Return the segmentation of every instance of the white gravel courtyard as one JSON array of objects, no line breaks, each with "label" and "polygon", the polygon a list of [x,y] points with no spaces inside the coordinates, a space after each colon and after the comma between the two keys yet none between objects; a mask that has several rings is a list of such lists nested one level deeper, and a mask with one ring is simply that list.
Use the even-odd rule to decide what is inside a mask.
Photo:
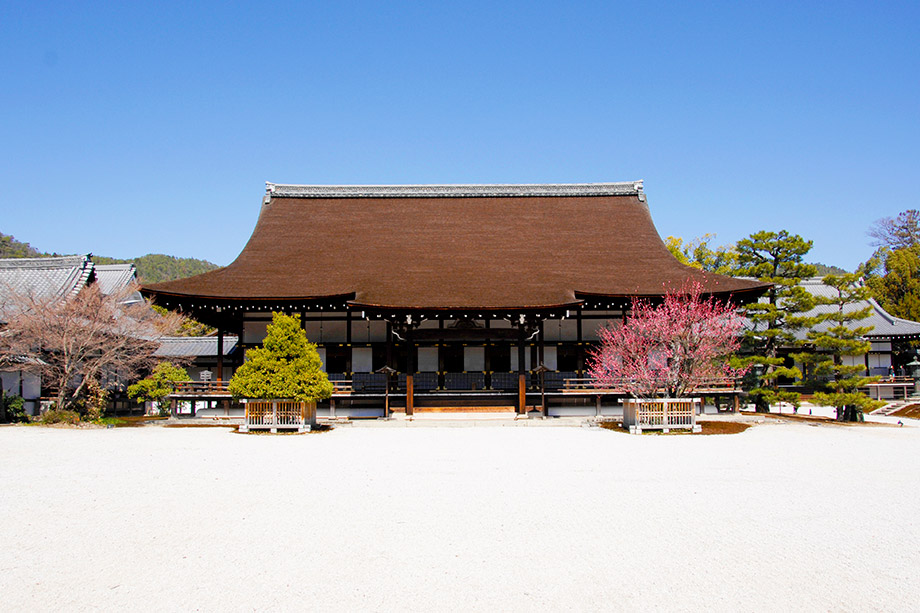
[{"label": "white gravel courtyard", "polygon": [[596,429],[566,427],[382,428],[343,427],[328,433],[299,436],[246,436],[219,429],[146,428],[94,430],[0,427],[0,609],[6,611],[70,610],[440,610],[521,611],[544,610],[911,610],[920,605],[920,428],[852,427],[764,424],[734,436],[632,436]]}]

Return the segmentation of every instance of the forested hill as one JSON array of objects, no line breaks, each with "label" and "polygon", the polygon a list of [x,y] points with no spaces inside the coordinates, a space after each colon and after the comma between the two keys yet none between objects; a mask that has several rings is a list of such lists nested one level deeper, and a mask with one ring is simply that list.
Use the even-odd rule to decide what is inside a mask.
[{"label": "forested hill", "polygon": [[826,265],[821,263],[813,263],[817,270],[816,276],[822,277],[830,274],[839,275],[843,274],[847,274],[847,271],[839,267],[831,265]]},{"label": "forested hill", "polygon": [[[218,266],[208,261],[191,258],[182,258],[161,254],[150,254],[134,259],[119,259],[93,255],[93,261],[98,264],[135,263],[139,280],[143,283],[154,283],[191,276],[218,268]],[[60,254],[43,253],[37,250],[27,243],[18,241],[13,236],[0,233],[0,258],[47,257]]]},{"label": "forested hill", "polygon": [[138,277],[141,283],[154,283],[187,277],[203,273],[218,268],[217,265],[205,260],[190,258],[182,258],[161,254],[149,254],[133,259],[117,259],[94,255],[92,260],[98,264],[135,263]]},{"label": "forested hill", "polygon": [[49,256],[54,254],[44,254],[31,247],[31,244],[18,241],[11,235],[7,235],[0,233],[0,258],[20,258]]}]

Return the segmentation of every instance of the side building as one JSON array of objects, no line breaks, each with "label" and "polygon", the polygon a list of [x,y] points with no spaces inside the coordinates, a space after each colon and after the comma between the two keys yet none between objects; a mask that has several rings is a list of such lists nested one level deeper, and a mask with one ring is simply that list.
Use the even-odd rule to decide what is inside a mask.
[{"label": "side building", "polygon": [[[97,284],[102,293],[108,295],[120,292],[136,282],[136,272],[133,264],[98,265],[93,262],[91,254],[83,255],[35,258],[16,258],[0,259],[0,330],[5,327],[9,309],[18,297],[31,296],[41,300],[69,300],[90,284]],[[17,366],[14,361],[0,368],[0,380],[4,394],[20,395],[25,401],[25,410],[30,415],[37,415],[41,409],[42,387],[42,377],[24,363]],[[127,301],[143,301],[140,293],[134,292]]]},{"label": "side building", "polygon": [[[355,414],[376,412],[389,376],[378,371],[395,369],[390,384],[408,410],[440,407],[524,404],[538,384],[531,371],[544,364],[546,389],[560,389],[566,380],[581,377],[598,328],[622,317],[634,298],[660,299],[665,293],[696,282],[708,295],[741,303],[755,300],[769,287],[763,283],[711,274],[680,264],[665,247],[654,227],[641,181],[622,183],[527,185],[322,186],[267,184],[258,222],[242,253],[227,267],[185,279],[145,286],[141,291],[162,306],[184,312],[239,339],[240,354],[262,342],[273,310],[300,314],[308,338],[317,344],[330,379],[350,381],[351,396],[339,405]],[[227,356],[216,356],[222,377]]]}]

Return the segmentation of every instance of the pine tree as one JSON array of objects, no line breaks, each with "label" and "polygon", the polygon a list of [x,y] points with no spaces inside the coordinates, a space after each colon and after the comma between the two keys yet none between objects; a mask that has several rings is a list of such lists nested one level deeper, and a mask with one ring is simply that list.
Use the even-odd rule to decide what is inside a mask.
[{"label": "pine tree", "polygon": [[818,316],[819,323],[829,322],[827,328],[810,330],[807,335],[808,343],[814,348],[814,352],[795,354],[795,359],[808,365],[814,377],[831,379],[826,385],[828,391],[815,393],[814,399],[817,404],[836,407],[838,421],[860,421],[862,412],[883,405],[858,392],[858,388],[879,379],[879,377],[866,377],[864,364],[844,364],[844,356],[856,357],[865,355],[871,349],[871,343],[865,339],[865,335],[872,330],[872,326],[858,326],[857,322],[865,319],[871,314],[872,308],[853,309],[853,305],[868,300],[870,293],[867,287],[858,284],[858,275],[853,274],[827,275],[823,280],[825,285],[834,288],[836,295],[829,297],[817,296],[815,300],[817,305],[826,305],[834,307],[830,312]]},{"label": "pine tree", "polygon": [[236,398],[267,399],[289,399],[308,402],[329,398],[334,389],[322,367],[322,363],[315,344],[309,342],[300,324],[300,315],[286,315],[282,313],[273,313],[273,322],[269,325],[262,347],[248,350],[245,363],[239,368],[229,382],[229,390]]},{"label": "pine tree", "polygon": [[784,358],[777,355],[779,348],[797,346],[796,331],[810,327],[815,321],[805,314],[814,307],[814,298],[798,284],[805,278],[815,276],[815,266],[803,262],[803,257],[811,248],[814,243],[784,230],[779,232],[760,231],[738,241],[736,248],[738,267],[735,274],[753,277],[773,285],[766,295],[767,300],[743,306],[746,317],[752,322],[752,329],[745,332],[745,355],[737,360],[736,365],[760,365],[764,367],[751,391],[758,411],[768,413],[770,404],[784,401],[799,406],[800,396],[797,392],[781,391],[778,386],[780,376],[799,380],[803,376],[798,367],[784,367]]}]

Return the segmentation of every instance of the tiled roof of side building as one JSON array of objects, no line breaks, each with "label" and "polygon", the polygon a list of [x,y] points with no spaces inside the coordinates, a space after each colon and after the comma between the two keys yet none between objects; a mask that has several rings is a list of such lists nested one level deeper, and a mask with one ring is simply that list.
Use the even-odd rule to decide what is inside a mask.
[{"label": "tiled roof of side building", "polygon": [[103,294],[110,295],[129,287],[132,283],[136,282],[136,269],[134,264],[122,264],[98,265],[95,265],[95,278],[100,290]]},{"label": "tiled roof of side building", "polygon": [[79,255],[42,258],[22,258],[0,259],[0,294],[11,292],[23,294],[32,294],[38,297],[46,298],[58,296],[67,297],[75,294],[87,284],[92,276],[94,266],[90,255]]},{"label": "tiled roof of side building", "polygon": [[766,284],[716,275],[682,265],[668,251],[654,226],[640,181],[621,183],[524,185],[305,186],[268,184],[259,219],[246,246],[230,266],[189,278],[145,286],[145,292],[180,302],[183,297],[219,300],[305,300],[350,296],[352,306],[421,309],[478,309],[537,308],[574,305],[589,297],[660,296],[668,290],[697,281],[705,292],[721,295],[757,296],[767,288]]},{"label": "tiled roof of side building", "polygon": [[[210,357],[217,356],[218,340],[216,336],[206,336],[202,337],[164,337],[159,339],[161,344],[155,355],[163,357]],[[237,336],[225,336],[223,340],[223,354],[228,355],[237,347]]]},{"label": "tiled roof of side building", "polygon": [[[854,312],[868,307],[872,308],[868,318],[853,323],[854,326],[873,326],[867,337],[877,339],[906,338],[920,338],[920,323],[896,317],[888,313],[872,298],[862,302],[846,306],[844,312]],[[833,298],[837,296],[837,291],[833,288],[824,284],[820,277],[802,280],[801,286],[813,295],[828,298]],[[810,316],[827,313],[837,310],[834,305],[821,305],[809,312]],[[828,321],[815,326],[815,330],[821,331],[826,330],[831,325]],[[805,339],[805,332],[801,332],[798,336]]]}]

